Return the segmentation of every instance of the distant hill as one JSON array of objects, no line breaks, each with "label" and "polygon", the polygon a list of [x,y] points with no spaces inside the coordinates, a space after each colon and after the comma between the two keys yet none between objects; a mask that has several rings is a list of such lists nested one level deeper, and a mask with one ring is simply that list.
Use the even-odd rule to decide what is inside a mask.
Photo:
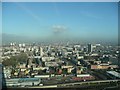
[{"label": "distant hill", "polygon": [[53,42],[51,43],[58,42],[62,42],[60,41],[64,42],[68,42],[67,41],[74,43],[76,42],[83,43],[95,43],[108,44],[112,44],[116,45],[118,43],[118,39],[112,39],[114,40],[110,39],[107,40],[105,39],[106,40],[102,39],[90,38],[69,38],[71,37],[62,38],[64,37],[60,38],[53,37],[43,38],[39,38],[41,37],[36,38],[24,36],[20,36],[12,34],[8,34],[4,33],[2,35],[2,44],[8,44],[12,42],[21,43],[33,43],[34,42],[39,43],[43,42],[45,43],[49,43]]},{"label": "distant hill", "polygon": [[16,42],[17,43],[24,42],[28,42],[32,41],[32,39],[24,36],[20,36],[9,34],[7,34],[3,33],[2,36],[2,43],[7,44],[11,42]]}]

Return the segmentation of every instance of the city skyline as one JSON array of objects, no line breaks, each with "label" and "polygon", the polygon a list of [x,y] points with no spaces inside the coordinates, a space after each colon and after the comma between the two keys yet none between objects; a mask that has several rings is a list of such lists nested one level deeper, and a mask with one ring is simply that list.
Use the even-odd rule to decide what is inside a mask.
[{"label": "city skyline", "polygon": [[[62,88],[67,88],[72,90],[73,88],[77,89],[81,89],[88,90],[88,89],[95,90],[103,90],[116,89],[120,88],[120,60],[119,62],[120,52],[119,54],[120,48],[118,38],[118,16],[119,3],[117,2],[102,2],[85,2],[88,0],[81,1],[83,0],[72,0],[69,2],[66,0],[34,0],[21,1],[17,0],[4,0],[0,2],[1,9],[1,14],[0,12],[1,18],[1,30],[0,35],[1,39],[0,46],[0,65],[1,73],[0,71],[1,85],[1,89],[11,89],[15,90],[20,88],[24,89],[28,88],[29,89],[37,89],[41,88],[42,89],[53,88],[57,89]],[[91,1],[97,1],[93,0]]]},{"label": "city skyline", "polygon": [[68,2],[55,2],[46,2],[48,3],[40,2],[36,3],[31,2],[23,3],[17,2],[19,3],[7,2],[3,2],[2,7],[2,13],[3,19],[2,17],[2,22],[3,28],[2,26],[3,40],[4,41],[5,34],[10,36],[10,35],[14,37],[16,36],[25,37],[35,40],[35,39],[40,40],[47,40],[51,39],[60,40],[71,40],[94,41],[101,41],[117,42],[118,36],[118,7],[117,2],[90,2],[76,2],[72,3]]}]

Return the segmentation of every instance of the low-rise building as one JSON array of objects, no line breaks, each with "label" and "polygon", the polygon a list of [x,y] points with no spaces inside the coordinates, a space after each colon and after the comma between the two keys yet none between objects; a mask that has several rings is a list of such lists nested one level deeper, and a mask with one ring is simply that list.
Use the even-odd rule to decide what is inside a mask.
[{"label": "low-rise building", "polygon": [[15,78],[11,79],[5,79],[5,82],[3,83],[5,83],[7,87],[18,86],[35,86],[40,84],[41,83],[41,79],[39,78]]},{"label": "low-rise building", "polygon": [[49,78],[51,76],[49,75],[36,75],[33,77],[38,78]]}]

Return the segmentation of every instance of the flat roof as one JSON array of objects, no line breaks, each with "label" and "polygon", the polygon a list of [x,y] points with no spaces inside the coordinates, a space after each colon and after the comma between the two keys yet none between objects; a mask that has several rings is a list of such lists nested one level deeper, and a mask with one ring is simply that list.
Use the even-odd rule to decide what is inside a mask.
[{"label": "flat roof", "polygon": [[20,78],[19,81],[38,81],[40,79],[38,78]]},{"label": "flat roof", "polygon": [[116,77],[120,78],[120,73],[119,73],[115,71],[108,71],[106,72]]},{"label": "flat roof", "polygon": [[26,82],[35,81],[39,81],[41,79],[39,78],[14,78],[12,79],[6,79],[7,82],[14,82],[12,81],[21,82]]}]

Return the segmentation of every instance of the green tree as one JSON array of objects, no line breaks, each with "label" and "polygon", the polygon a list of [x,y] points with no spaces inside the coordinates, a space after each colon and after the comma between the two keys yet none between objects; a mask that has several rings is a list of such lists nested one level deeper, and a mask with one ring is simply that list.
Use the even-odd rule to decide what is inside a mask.
[{"label": "green tree", "polygon": [[16,59],[19,61],[17,62],[26,62],[28,58],[26,53],[22,53],[17,56],[16,55]]},{"label": "green tree", "polygon": [[8,66],[15,66],[17,64],[17,60],[16,62],[13,58],[13,60],[11,59],[6,59],[8,60],[4,60],[2,63],[3,65]]},{"label": "green tree", "polygon": [[26,54],[27,53],[24,53],[20,54],[16,56],[11,56],[10,59],[7,59],[2,62],[4,64],[2,65],[9,66],[13,66],[17,65],[17,64],[22,62],[26,62],[28,58]]}]

